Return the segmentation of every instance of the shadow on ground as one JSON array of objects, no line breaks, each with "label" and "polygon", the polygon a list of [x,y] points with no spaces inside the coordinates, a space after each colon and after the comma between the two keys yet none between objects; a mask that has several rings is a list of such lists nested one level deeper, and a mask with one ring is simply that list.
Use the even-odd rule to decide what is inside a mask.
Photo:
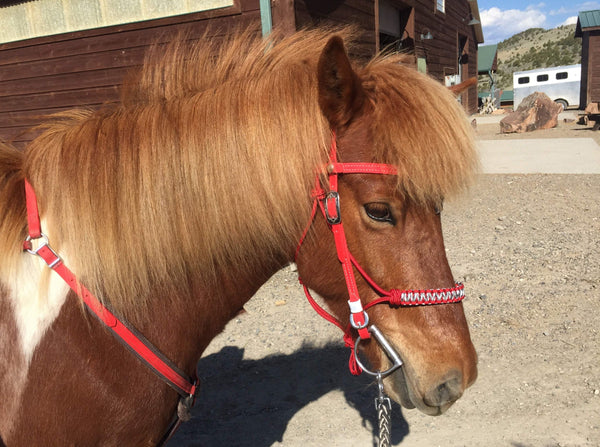
[{"label": "shadow on ground", "polygon": [[[329,345],[319,348],[305,346],[291,355],[272,355],[259,360],[243,360],[244,350],[236,347],[225,347],[221,351],[200,360],[198,367],[201,385],[192,420],[184,425],[168,445],[186,447],[236,446],[245,447],[268,447],[282,440],[288,424],[295,414],[307,405],[334,390],[342,391],[349,405],[357,410],[362,418],[362,424],[370,429],[378,426],[373,401],[376,394],[376,388],[372,380],[364,374],[359,377],[352,376],[346,367],[349,351],[341,346]],[[408,426],[398,405],[393,404],[392,435],[392,444],[397,446],[408,433]],[[336,417],[331,414],[324,415],[314,414],[315,420],[326,417],[335,425]],[[377,442],[374,432],[373,446]]]}]

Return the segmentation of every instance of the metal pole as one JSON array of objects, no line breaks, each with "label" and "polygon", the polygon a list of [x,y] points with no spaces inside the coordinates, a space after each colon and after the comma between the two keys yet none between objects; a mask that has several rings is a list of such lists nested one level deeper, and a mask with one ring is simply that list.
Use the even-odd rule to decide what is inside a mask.
[{"label": "metal pole", "polygon": [[272,29],[271,0],[260,0],[260,12],[262,29],[262,33],[263,37],[267,37],[271,33]]}]

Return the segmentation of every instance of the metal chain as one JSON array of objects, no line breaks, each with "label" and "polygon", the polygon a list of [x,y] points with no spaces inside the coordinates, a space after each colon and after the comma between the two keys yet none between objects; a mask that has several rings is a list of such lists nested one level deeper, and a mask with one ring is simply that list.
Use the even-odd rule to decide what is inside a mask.
[{"label": "metal chain", "polygon": [[382,377],[380,373],[377,376],[379,394],[377,398],[375,398],[375,405],[378,417],[379,440],[378,447],[391,447],[391,401],[384,393]]}]

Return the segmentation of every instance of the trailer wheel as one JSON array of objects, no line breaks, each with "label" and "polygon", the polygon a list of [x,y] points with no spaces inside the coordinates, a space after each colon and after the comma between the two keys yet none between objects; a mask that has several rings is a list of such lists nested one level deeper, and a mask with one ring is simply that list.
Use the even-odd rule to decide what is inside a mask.
[{"label": "trailer wheel", "polygon": [[563,111],[567,109],[568,105],[567,101],[566,101],[562,99],[558,99],[554,101],[554,102],[560,105],[561,105]]}]

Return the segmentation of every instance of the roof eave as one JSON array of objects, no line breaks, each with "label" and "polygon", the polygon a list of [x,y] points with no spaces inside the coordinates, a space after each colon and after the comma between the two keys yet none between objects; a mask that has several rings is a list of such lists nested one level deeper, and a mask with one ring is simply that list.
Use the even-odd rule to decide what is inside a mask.
[{"label": "roof eave", "polygon": [[478,45],[479,44],[484,43],[484,39],[480,15],[477,0],[468,0],[473,18],[477,20],[480,23],[473,25]]}]

